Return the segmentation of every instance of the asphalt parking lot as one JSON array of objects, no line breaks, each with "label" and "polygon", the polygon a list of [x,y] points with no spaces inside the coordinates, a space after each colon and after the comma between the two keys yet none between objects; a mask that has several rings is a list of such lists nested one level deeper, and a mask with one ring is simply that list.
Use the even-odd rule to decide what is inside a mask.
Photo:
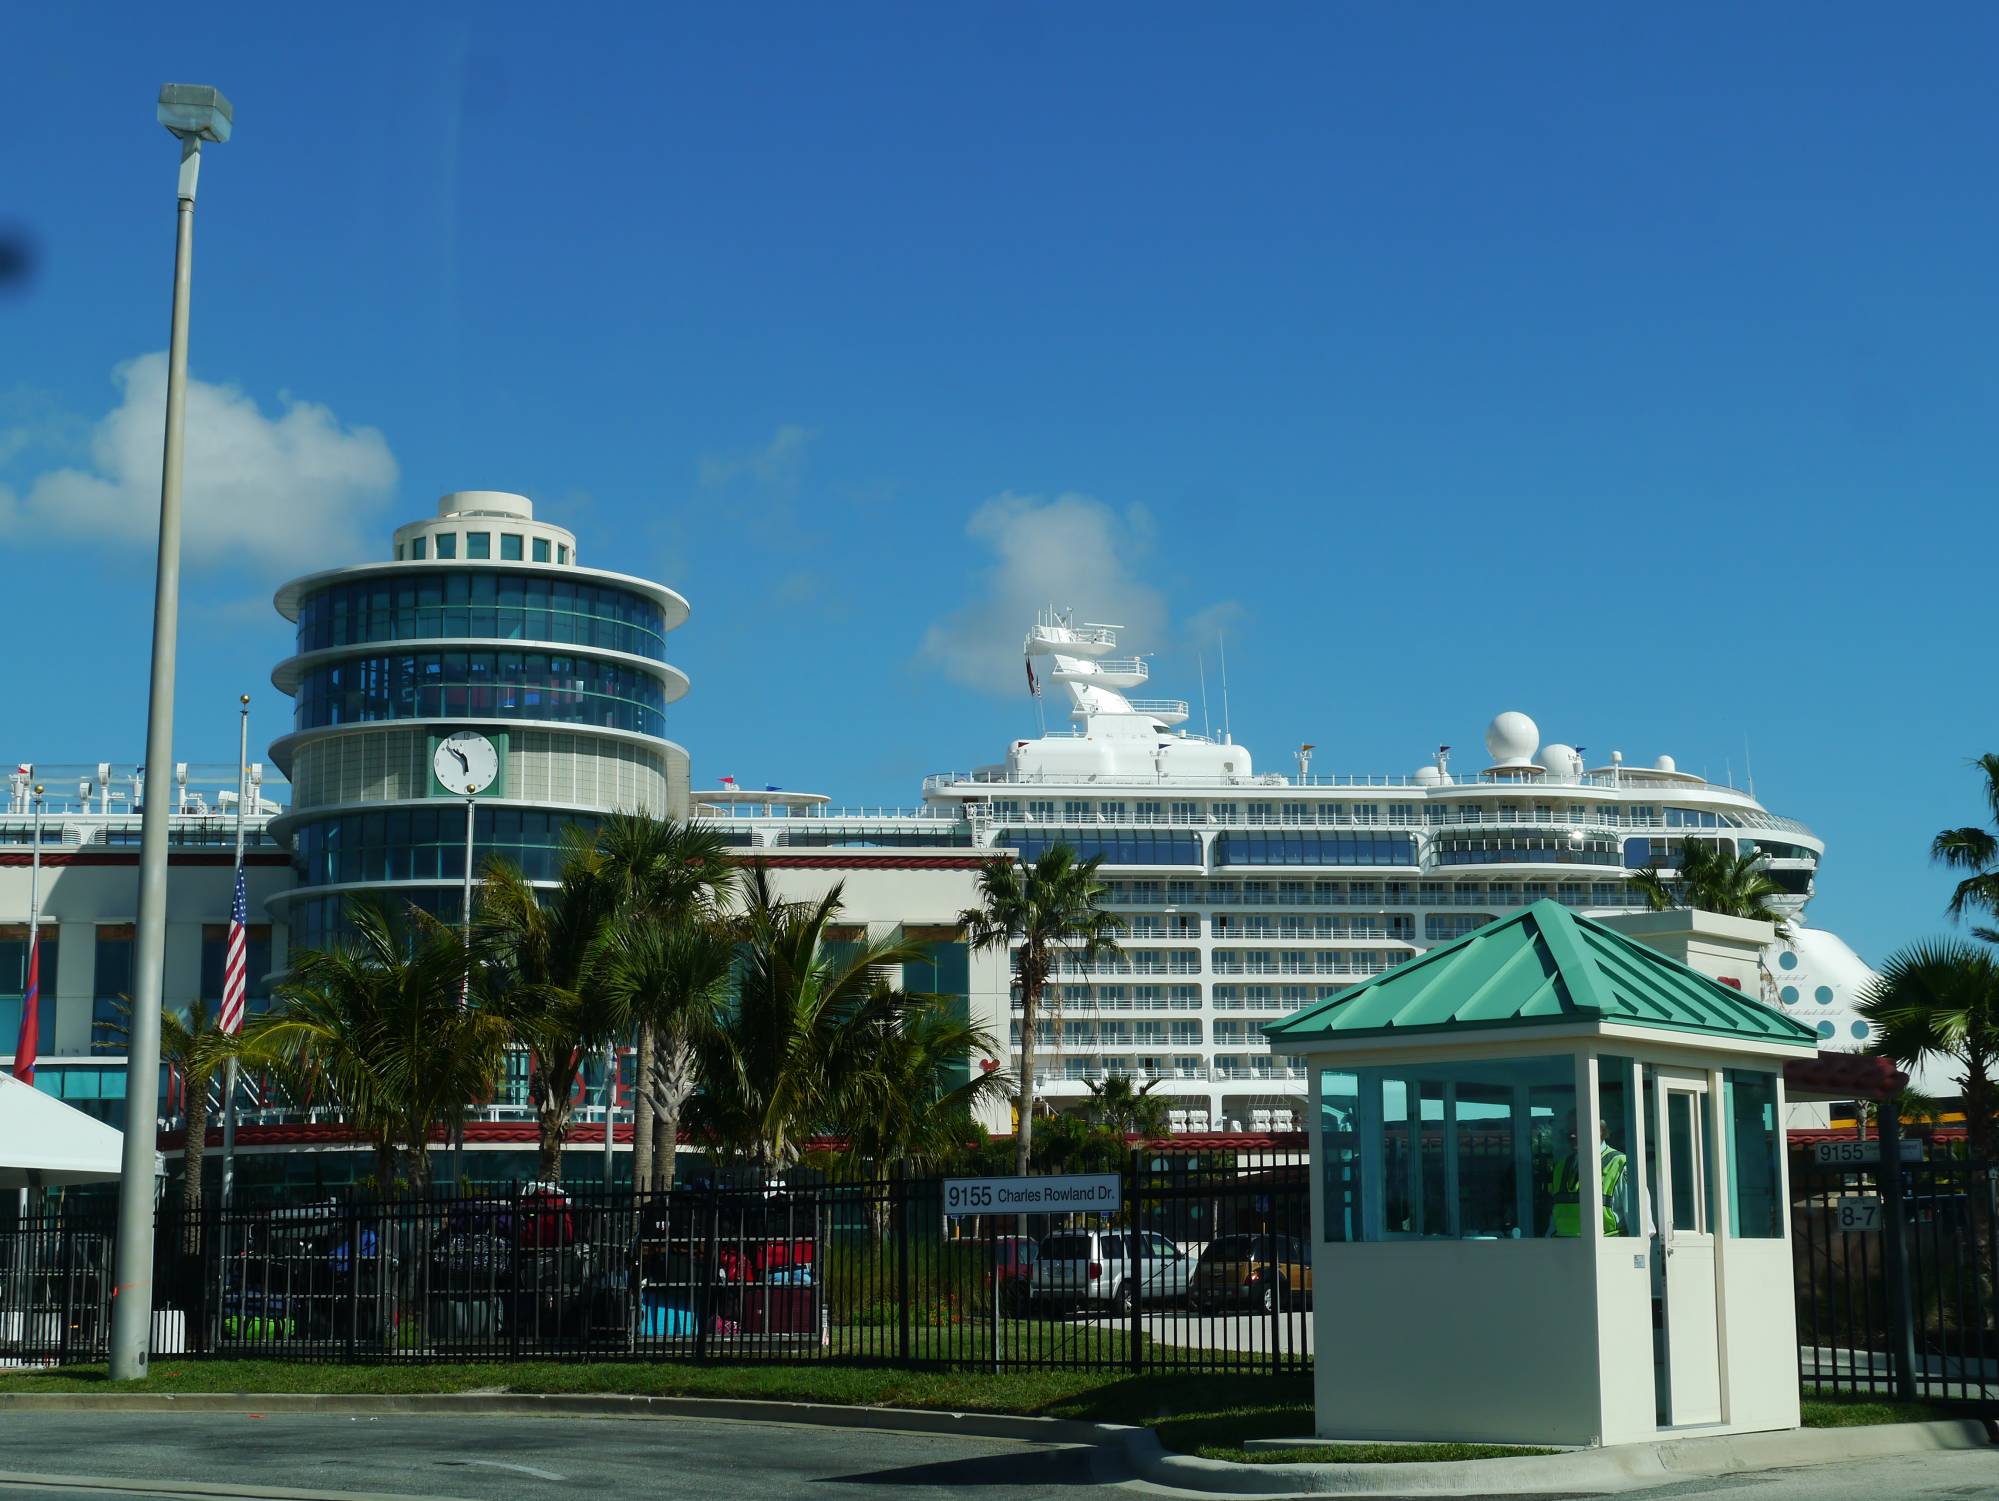
[{"label": "asphalt parking lot", "polygon": [[259,1497],[280,1490],[491,1501],[569,1501],[692,1495],[706,1501],[759,1501],[822,1490],[828,1497],[880,1493],[911,1501],[950,1496],[1081,1497],[1118,1478],[1095,1450],[869,1431],[658,1418],[349,1417],[197,1413],[151,1414],[36,1413],[0,1416],[0,1496],[78,1496],[78,1488],[23,1484],[8,1477],[60,1475],[110,1481],[125,1496],[170,1496],[172,1484],[199,1484],[208,1497]]}]

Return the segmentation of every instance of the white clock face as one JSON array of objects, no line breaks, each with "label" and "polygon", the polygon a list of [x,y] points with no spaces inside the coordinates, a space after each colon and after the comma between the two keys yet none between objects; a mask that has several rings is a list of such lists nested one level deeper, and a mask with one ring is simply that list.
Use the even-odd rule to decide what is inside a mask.
[{"label": "white clock face", "polygon": [[447,791],[464,796],[474,795],[492,785],[498,773],[498,756],[496,748],[488,738],[475,731],[460,731],[439,742],[434,758],[434,771],[438,781]]}]

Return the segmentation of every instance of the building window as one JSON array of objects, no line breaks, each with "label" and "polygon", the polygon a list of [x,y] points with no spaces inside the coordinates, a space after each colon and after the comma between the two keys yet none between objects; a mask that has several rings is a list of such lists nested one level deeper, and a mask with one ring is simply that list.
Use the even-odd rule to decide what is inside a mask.
[{"label": "building window", "polygon": [[136,929],[131,925],[101,925],[95,929],[95,972],[93,994],[91,1052],[95,1054],[116,1054],[125,1052],[129,1013],[129,999],[133,985],[133,955]]},{"label": "building window", "polygon": [[[11,1053],[18,1038],[26,987],[29,948],[27,924],[0,927],[0,1049]],[[38,972],[38,1028],[42,1054],[54,1053],[55,1009],[59,955],[58,925],[42,923]]]},{"label": "building window", "polygon": [[[260,1015],[269,1008],[268,978],[272,969],[271,927],[267,924],[249,924],[246,933],[246,986],[245,1009],[248,1015]],[[204,924],[202,931],[200,995],[211,1018],[219,1015],[223,991],[228,929],[227,924]]]},{"label": "building window", "polygon": [[567,545],[557,544],[557,563],[567,565],[570,561],[570,549]]},{"label": "building window", "polygon": [[471,559],[485,560],[490,558],[490,533],[481,531],[473,531],[466,534],[466,558]]},{"label": "building window", "polygon": [[405,544],[401,543],[396,543],[394,555],[396,561],[403,561],[405,558]]},{"label": "building window", "polygon": [[523,556],[522,544],[524,540],[520,534],[510,534],[502,533],[501,538],[501,559],[508,561],[521,561]]},{"label": "building window", "polygon": [[550,541],[545,538],[533,538],[531,546],[531,553],[532,561],[539,563],[546,563],[550,561]]},{"label": "building window", "polygon": [[456,545],[457,538],[455,533],[440,533],[435,536],[436,546],[436,557],[440,559],[455,559],[457,555]]},{"label": "building window", "polygon": [[1321,1111],[1324,1236],[1329,1241],[1423,1239],[1515,1239],[1574,1233],[1585,1193],[1594,1198],[1594,1178],[1558,1195],[1554,1187],[1574,1160],[1571,1139],[1576,1113],[1574,1059],[1555,1056],[1455,1063],[1437,1062],[1321,1073]]},{"label": "building window", "polygon": [[409,547],[409,555],[411,560],[427,560],[428,539],[423,536],[418,536],[410,540]]}]

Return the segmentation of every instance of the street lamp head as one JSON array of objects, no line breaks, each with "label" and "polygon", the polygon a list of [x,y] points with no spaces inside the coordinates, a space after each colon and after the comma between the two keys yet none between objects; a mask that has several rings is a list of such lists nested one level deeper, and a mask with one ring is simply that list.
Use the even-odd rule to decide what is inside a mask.
[{"label": "street lamp head", "polygon": [[226,96],[213,86],[170,84],[161,86],[156,113],[160,123],[178,138],[218,144],[230,139],[233,122],[233,108]]}]

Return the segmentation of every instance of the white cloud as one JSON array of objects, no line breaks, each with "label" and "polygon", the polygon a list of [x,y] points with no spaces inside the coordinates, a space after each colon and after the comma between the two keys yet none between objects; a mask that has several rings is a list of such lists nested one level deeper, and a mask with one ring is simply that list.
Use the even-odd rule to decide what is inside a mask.
[{"label": "white cloud", "polygon": [[808,446],[816,435],[813,430],[796,424],[784,424],[777,429],[769,443],[758,449],[744,453],[703,456],[699,466],[699,482],[705,489],[725,489],[739,479],[747,479],[777,498],[787,498],[796,493],[802,481]]},{"label": "white cloud", "polygon": [[1042,607],[1074,608],[1081,619],[1126,627],[1122,642],[1145,653],[1166,646],[1166,595],[1143,574],[1153,532],[1149,513],[1140,505],[1119,511],[1089,496],[1069,492],[1051,499],[1007,492],[984,503],[970,516],[965,533],[994,554],[969,602],[926,631],[921,653],[953,680],[982,691],[1011,694],[1024,688],[1019,645]]},{"label": "white cloud", "polygon": [[[190,565],[232,561],[271,571],[355,558],[374,551],[375,517],[393,495],[398,470],[384,437],[374,427],[345,427],[327,407],[280,394],[281,412],[269,416],[240,388],[190,379],[187,392],[183,485],[183,551]],[[0,533],[74,536],[151,548],[157,538],[166,377],[166,355],[153,352],[117,366],[112,373],[123,399],[90,430],[87,467],[62,467],[42,473],[17,494],[0,487]],[[16,429],[0,433],[0,451],[34,441]]]}]

